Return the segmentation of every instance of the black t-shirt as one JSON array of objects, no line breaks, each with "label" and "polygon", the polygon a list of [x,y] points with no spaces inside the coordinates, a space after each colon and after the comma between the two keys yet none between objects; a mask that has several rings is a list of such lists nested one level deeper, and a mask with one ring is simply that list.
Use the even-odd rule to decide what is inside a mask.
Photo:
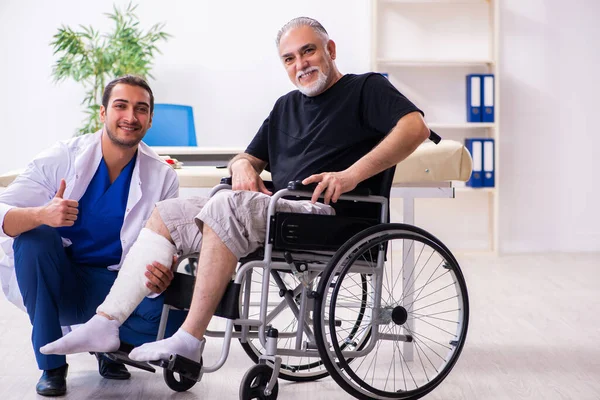
[{"label": "black t-shirt", "polygon": [[[302,180],[313,174],[324,172],[336,172],[346,169],[374,148],[392,129],[403,115],[416,111],[423,113],[404,96],[382,75],[374,73],[359,75],[345,75],[329,89],[316,97],[309,97],[296,90],[279,98],[271,112],[246,150],[247,153],[268,163],[267,169],[271,171],[275,191],[285,188],[290,180]],[[391,181],[384,186],[382,173],[367,180],[359,185],[368,187],[373,194],[388,195]]]}]

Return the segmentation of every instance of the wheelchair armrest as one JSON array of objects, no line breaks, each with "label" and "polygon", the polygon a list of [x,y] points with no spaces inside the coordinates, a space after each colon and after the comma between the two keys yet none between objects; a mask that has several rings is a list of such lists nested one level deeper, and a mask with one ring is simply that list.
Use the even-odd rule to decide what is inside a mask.
[{"label": "wheelchair armrest", "polygon": [[[232,185],[232,178],[230,175],[229,177],[225,177],[221,178],[220,184]],[[274,190],[274,186],[272,182],[273,181],[263,181],[267,190],[272,191]]]},{"label": "wheelchair armrest", "polygon": [[[303,185],[301,180],[297,180],[295,181],[290,181],[287,188],[288,190],[301,191],[309,191],[311,192],[315,190],[317,183],[307,184],[309,185]],[[365,196],[370,196],[371,192],[369,188],[360,187],[362,188],[356,188],[350,192],[344,193],[344,195]]]}]

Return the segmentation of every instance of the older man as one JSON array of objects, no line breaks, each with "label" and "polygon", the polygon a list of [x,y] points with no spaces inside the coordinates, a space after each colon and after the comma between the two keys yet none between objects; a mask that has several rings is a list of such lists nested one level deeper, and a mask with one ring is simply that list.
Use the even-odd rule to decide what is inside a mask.
[{"label": "older man", "polygon": [[[244,153],[231,160],[229,166],[233,181],[233,191],[221,191],[211,199],[172,200],[159,203],[149,223],[150,230],[171,240],[181,252],[200,249],[197,278],[190,311],[181,328],[170,338],[136,348],[129,354],[132,359],[142,361],[168,359],[171,354],[178,354],[199,362],[204,346],[204,333],[240,258],[252,252],[264,244],[266,225],[266,211],[271,193],[258,175],[268,164],[276,190],[287,187],[288,181],[302,179],[304,184],[319,182],[310,201],[299,202],[280,200],[277,209],[286,211],[329,214],[333,211],[328,204],[359,185],[378,190],[381,185],[381,172],[397,164],[414,151],[430,135],[420,111],[379,74],[342,75],[336,67],[336,46],[320,23],[312,19],[301,17],[288,22],[278,33],[277,44],[280,58],[291,80],[298,89],[281,97]],[[41,351],[60,354],[83,351],[112,351],[117,349],[116,330],[147,291],[140,283],[133,288],[131,279],[121,279],[121,274],[99,312],[80,332],[76,331]],[[141,267],[156,258],[159,254],[148,251],[120,273],[141,277]],[[87,329],[102,333],[89,338]],[[323,192],[325,204],[315,202]],[[146,247],[139,239],[136,245]]]},{"label": "older man", "polygon": [[[104,125],[101,131],[62,142],[43,152],[31,162],[26,170],[0,196],[0,236],[4,237],[7,256],[0,268],[3,278],[3,286],[13,302],[25,307],[32,324],[32,343],[39,368],[44,371],[36,387],[38,393],[47,397],[66,393],[66,376],[68,367],[65,357],[40,354],[39,348],[62,337],[61,326],[83,323],[95,314],[96,308],[107,295],[115,279],[123,258],[139,234],[144,222],[150,215],[156,202],[178,196],[178,181],[175,172],[147,146],[140,142],[151,125],[154,102],[152,91],[143,78],[124,76],[109,83],[105,89],[99,114]],[[141,344],[155,339],[162,305],[162,297],[145,299],[115,334],[127,342]],[[174,252],[168,253],[171,245],[165,238],[154,245],[165,247],[164,257],[156,258],[160,263],[148,267],[149,276],[146,283],[157,293],[165,289],[172,276],[170,268]],[[130,375],[123,365],[99,358],[99,369],[102,376],[113,379],[127,379]],[[14,255],[14,270],[11,264]]]}]

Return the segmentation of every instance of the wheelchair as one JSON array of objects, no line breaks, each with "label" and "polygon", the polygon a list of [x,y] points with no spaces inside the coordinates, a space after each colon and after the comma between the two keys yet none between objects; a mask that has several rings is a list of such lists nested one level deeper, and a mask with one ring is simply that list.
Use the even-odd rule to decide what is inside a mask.
[{"label": "wheelchair", "polygon": [[[388,222],[388,200],[394,169],[384,172],[382,195],[359,191],[344,194],[336,205],[336,216],[282,213],[275,211],[275,203],[282,197],[310,198],[314,187],[295,182],[273,195],[268,210],[267,235],[264,248],[240,261],[235,277],[228,287],[215,315],[226,318],[226,328],[221,331],[208,330],[204,336],[224,338],[220,357],[213,365],[204,365],[174,354],[169,361],[150,362],[163,368],[165,383],[174,391],[185,391],[201,380],[204,373],[214,372],[225,364],[232,339],[237,338],[248,355],[256,364],[243,376],[239,393],[240,399],[277,399],[279,378],[290,381],[307,382],[330,376],[349,394],[360,399],[417,399],[429,393],[443,381],[458,360],[466,339],[469,316],[469,304],[466,284],[458,263],[446,246],[430,233],[411,225]],[[157,340],[163,337],[169,310],[190,308],[194,282],[194,276],[177,273],[167,292]],[[126,356],[128,349],[108,354],[109,358],[152,371],[151,365],[130,361]],[[210,193],[230,187],[227,178]]]}]

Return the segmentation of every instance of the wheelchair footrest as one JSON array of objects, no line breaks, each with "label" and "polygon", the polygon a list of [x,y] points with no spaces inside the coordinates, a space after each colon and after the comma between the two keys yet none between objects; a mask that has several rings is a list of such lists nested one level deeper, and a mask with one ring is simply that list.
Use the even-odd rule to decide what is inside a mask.
[{"label": "wheelchair footrest", "polygon": [[167,361],[164,360],[150,361],[151,365],[152,364],[177,373],[184,377],[198,382],[201,375],[202,362],[199,363],[182,356],[178,355],[174,355]]},{"label": "wheelchair footrest", "polygon": [[118,362],[134,367],[150,372],[155,373],[155,369],[146,362],[135,361],[130,359],[127,352],[121,350],[117,350],[119,351],[108,353],[98,353],[100,356],[104,356],[114,362]]}]

